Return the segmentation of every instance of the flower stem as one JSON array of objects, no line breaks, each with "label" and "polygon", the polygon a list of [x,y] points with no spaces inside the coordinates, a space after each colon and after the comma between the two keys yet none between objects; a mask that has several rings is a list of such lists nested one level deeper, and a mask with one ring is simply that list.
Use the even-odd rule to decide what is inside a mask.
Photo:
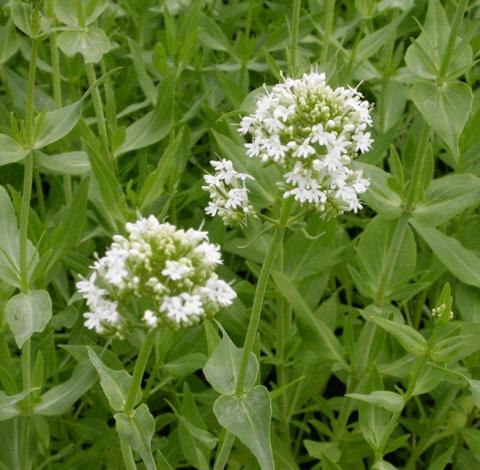
[{"label": "flower stem", "polygon": [[107,156],[107,159],[110,160],[110,154],[108,136],[107,130],[106,126],[102,100],[98,86],[93,87],[96,81],[96,75],[94,67],[92,63],[86,63],[85,65],[89,86],[92,87],[92,98],[97,124],[97,126],[101,141],[102,145]]},{"label": "flower stem", "polygon": [[146,336],[135,365],[131,384],[128,393],[124,408],[124,413],[129,416],[133,411],[138,393],[141,388],[141,383],[143,376],[154,342],[156,330],[150,330]]},{"label": "flower stem", "polygon": [[273,264],[280,247],[283,236],[286,221],[287,221],[291,206],[291,201],[287,199],[282,208],[279,223],[275,230],[268,250],[263,263],[256,288],[252,310],[245,340],[240,368],[237,382],[235,392],[237,396],[243,395],[249,359],[253,348],[260,320],[264,298],[269,278],[272,270]]},{"label": "flower stem", "polygon": [[[61,108],[63,106],[63,102],[61,86],[60,62],[57,44],[57,34],[55,31],[50,34],[50,49],[52,73],[52,84],[54,100],[57,108]],[[63,177],[63,185],[65,200],[69,204],[72,199],[72,191],[71,176],[66,173]],[[53,11],[52,11],[50,16],[54,17]]]},{"label": "flower stem", "polygon": [[223,470],[227,462],[232,447],[235,439],[234,435],[226,431],[225,435],[215,459],[213,470]]}]

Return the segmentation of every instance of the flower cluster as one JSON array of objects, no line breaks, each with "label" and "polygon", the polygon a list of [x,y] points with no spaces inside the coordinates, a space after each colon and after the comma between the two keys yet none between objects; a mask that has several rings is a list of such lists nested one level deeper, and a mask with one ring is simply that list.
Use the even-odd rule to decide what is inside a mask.
[{"label": "flower cluster", "polygon": [[438,320],[445,321],[453,320],[454,318],[454,314],[448,306],[444,303],[438,305],[432,309],[432,316],[433,318]]},{"label": "flower cluster", "polygon": [[126,225],[127,236],[116,235],[104,256],[96,261],[89,277],[77,283],[77,288],[86,301],[90,311],[84,314],[86,327],[101,334],[122,336],[131,327],[140,326],[155,328],[163,323],[176,327],[188,326],[216,313],[220,308],[230,305],[236,296],[232,288],[215,273],[216,267],[222,263],[219,247],[208,242],[207,232],[195,230],[177,230],[175,226],[167,223],[162,224],[153,216]]},{"label": "flower cluster", "polygon": [[368,129],[372,123],[369,103],[362,100],[362,95],[355,89],[341,87],[332,89],[326,82],[324,73],[311,72],[300,79],[288,78],[282,83],[276,85],[257,100],[255,112],[243,118],[240,125],[240,133],[251,135],[251,141],[245,145],[247,156],[259,158],[264,162],[274,162],[282,168],[283,176],[284,198],[293,197],[301,204],[314,205],[318,210],[336,213],[347,211],[356,211],[362,207],[357,196],[365,191],[370,183],[362,177],[362,172],[353,170],[348,166],[359,153],[368,151],[372,142]]},{"label": "flower cluster", "polygon": [[247,215],[253,214],[253,209],[249,202],[246,184],[247,179],[254,179],[249,175],[235,171],[231,161],[223,159],[218,161],[212,161],[210,162],[215,171],[213,175],[209,174],[205,175],[204,178],[206,185],[201,188],[209,192],[210,200],[205,212],[213,217],[219,215],[227,225],[233,225],[243,223]]}]

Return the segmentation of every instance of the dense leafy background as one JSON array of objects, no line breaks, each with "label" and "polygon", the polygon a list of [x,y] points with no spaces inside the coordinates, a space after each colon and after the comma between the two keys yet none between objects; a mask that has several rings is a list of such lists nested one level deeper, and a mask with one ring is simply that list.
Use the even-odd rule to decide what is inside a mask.
[{"label": "dense leafy background", "polygon": [[[257,88],[318,66],[334,85],[357,86],[373,104],[375,147],[358,161],[372,181],[363,212],[326,223],[313,213],[288,231],[267,292],[256,350],[261,365],[257,381],[271,392],[273,408],[271,439],[277,468],[371,469],[436,469],[450,468],[470,470],[480,466],[480,354],[480,217],[480,148],[479,45],[480,4],[475,1],[315,0],[303,1],[86,0],[82,22],[75,0],[45,1],[37,38],[32,40],[30,3],[0,1],[0,165],[0,300],[2,324],[0,332],[0,458],[3,468],[122,468],[122,459],[114,423],[149,468],[210,468],[223,432],[211,409],[218,393],[210,387],[202,370],[222,336],[215,322],[178,332],[160,331],[145,375],[143,401],[132,419],[121,414],[123,394],[143,339],[138,335],[107,344],[83,327],[83,306],[73,284],[128,220],[151,213],[184,227],[205,226],[224,252],[223,277],[234,281],[239,297],[234,306],[216,317],[237,346],[242,346],[259,269],[270,238],[259,219],[240,229],[227,230],[219,220],[205,220],[206,194],[201,190],[202,174],[217,153],[255,174],[254,200],[276,216],[268,167],[261,170],[246,160],[236,125],[242,113],[251,109]],[[17,220],[21,215],[23,164],[28,153],[34,160],[33,187],[28,219],[30,291],[19,294],[21,283],[6,257],[19,252]],[[249,449],[237,440],[229,459],[230,468],[258,468],[254,455],[268,455],[267,431],[255,420],[245,436],[259,435]],[[33,98],[38,115],[33,131],[28,132],[28,73],[33,40],[38,42],[38,68]],[[431,309],[450,300],[447,290],[440,294],[447,281],[452,288],[454,321],[441,323],[432,319]],[[22,368],[19,350],[31,336],[31,390],[22,389]],[[97,127],[99,112],[105,115],[106,128]],[[122,387],[112,392],[111,379]]]}]

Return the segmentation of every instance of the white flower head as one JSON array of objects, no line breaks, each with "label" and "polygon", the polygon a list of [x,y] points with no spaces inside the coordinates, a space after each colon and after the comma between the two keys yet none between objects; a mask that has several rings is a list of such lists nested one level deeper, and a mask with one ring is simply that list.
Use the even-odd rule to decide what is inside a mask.
[{"label": "white flower head", "polygon": [[[245,144],[247,156],[266,162],[273,162],[280,167],[284,174],[282,185],[285,198],[293,197],[300,204],[313,206],[320,211],[332,214],[358,210],[362,207],[357,196],[367,189],[368,181],[350,169],[349,165],[358,154],[369,150],[373,141],[368,129],[372,124],[369,104],[356,89],[340,87],[332,88],[327,84],[325,74],[312,71],[297,79],[288,78],[273,87],[257,100],[255,112],[241,119],[240,132],[251,136],[251,140]],[[211,211],[219,212],[219,207],[211,207]]]},{"label": "white flower head", "polygon": [[234,168],[232,162],[225,159],[217,161],[210,161],[211,165],[215,171],[215,175],[205,174],[204,178],[206,185],[201,187],[208,192],[210,196],[210,201],[204,212],[213,217],[220,216],[226,225],[234,225],[244,223],[247,216],[254,213],[248,197],[249,191],[246,185],[246,181],[254,179],[250,175],[238,172]]},{"label": "white flower head", "polygon": [[[219,246],[209,243],[207,232],[192,229],[180,230],[168,223],[161,224],[153,215],[125,225],[127,236],[115,235],[112,243],[103,256],[94,263],[92,274],[76,283],[78,290],[85,300],[90,310],[84,314],[86,327],[104,335],[124,336],[129,329],[141,325],[148,329],[156,328],[164,324],[179,327],[191,325],[200,321],[232,303],[236,295],[229,285],[219,279],[215,272],[216,266],[223,264]],[[230,169],[226,166],[221,170],[225,172],[222,178],[229,178]]]}]

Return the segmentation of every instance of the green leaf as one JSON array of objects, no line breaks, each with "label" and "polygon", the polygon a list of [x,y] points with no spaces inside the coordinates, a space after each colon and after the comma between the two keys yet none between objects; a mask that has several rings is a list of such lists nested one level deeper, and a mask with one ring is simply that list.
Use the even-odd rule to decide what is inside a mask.
[{"label": "green leaf", "polygon": [[456,157],[458,154],[458,143],[459,137],[468,119],[472,106],[473,97],[471,88],[465,83],[457,81],[455,82],[445,83],[439,87],[436,83],[426,82],[420,82],[415,84],[412,89],[412,99],[429,125],[448,146]]},{"label": "green leaf", "polygon": [[38,415],[51,416],[60,415],[68,412],[75,402],[80,398],[93,386],[97,379],[97,375],[94,369],[88,361],[84,361],[76,366],[70,378],[65,382],[52,388],[42,395],[40,402],[34,407],[34,413]]},{"label": "green leaf", "polygon": [[21,293],[16,295],[9,300],[5,308],[5,318],[8,325],[15,336],[15,340],[19,348],[35,333],[43,331],[51,318],[52,312],[52,305],[50,296],[46,290],[33,290],[26,293]]},{"label": "green leaf", "polygon": [[88,155],[85,151],[73,151],[52,155],[47,155],[41,152],[35,152],[35,158],[37,163],[44,171],[46,170],[51,173],[55,173],[71,175],[83,175],[88,173],[91,171],[91,167]]},{"label": "green leaf", "polygon": [[15,28],[11,22],[9,22],[0,28],[0,66],[5,63],[17,52],[18,48],[18,43],[17,36]]},{"label": "green leaf", "polygon": [[390,463],[384,460],[380,460],[382,461],[377,462],[373,465],[372,470],[397,470],[397,467],[396,467]]},{"label": "green leaf", "polygon": [[442,177],[433,181],[426,191],[424,201],[417,205],[413,213],[414,219],[425,225],[437,226],[442,224],[459,214],[469,207],[480,204],[480,178],[470,174],[455,174]]},{"label": "green leaf", "polygon": [[31,3],[24,2],[19,0],[7,2],[10,9],[10,16],[15,26],[28,36],[32,38],[37,37],[43,33],[47,32],[50,25],[50,21],[40,14],[38,27],[34,34],[34,28],[32,27],[33,7]]},{"label": "green leaf", "polygon": [[79,53],[83,56],[85,63],[97,63],[102,59],[103,55],[109,52],[111,47],[110,42],[103,30],[96,28],[90,28],[87,30],[62,31],[57,38],[57,43],[62,52],[69,57],[73,57],[75,54]]},{"label": "green leaf", "polygon": [[140,199],[142,208],[146,207],[160,197],[164,190],[168,178],[176,162],[176,158],[183,138],[183,130],[181,130],[172,142],[168,145],[160,158],[156,169],[148,175],[140,191],[139,199]]},{"label": "green leaf", "polygon": [[407,226],[401,240],[394,242],[400,244],[397,258],[393,266],[390,257],[391,248],[399,221],[387,219],[381,216],[371,219],[359,239],[356,258],[359,277],[354,279],[361,293],[373,299],[379,290],[383,288],[385,297],[390,298],[395,297],[395,292],[407,283],[414,274],[416,263],[416,244],[411,229]]},{"label": "green leaf", "polygon": [[402,200],[400,196],[389,187],[388,181],[391,176],[381,169],[369,164],[358,162],[354,162],[354,167],[363,171],[365,177],[370,180],[370,185],[366,193],[361,196],[365,203],[379,214],[388,219],[394,219],[400,217],[402,210]]},{"label": "green leaf", "polygon": [[340,460],[341,456],[341,452],[337,443],[329,442],[317,442],[307,439],[303,441],[309,455],[312,457],[322,460],[327,457],[331,460],[336,463]]},{"label": "green leaf", "polygon": [[148,113],[143,117],[129,126],[126,130],[125,139],[121,146],[116,150],[116,156],[135,150],[149,146],[158,142],[164,138],[170,131],[173,121],[174,103],[176,80],[176,74],[173,70],[161,83],[158,89],[158,95],[154,110]]},{"label": "green leaf", "polygon": [[124,213],[125,209],[125,196],[121,184],[112,170],[111,166],[107,163],[98,149],[90,148],[88,154],[93,174],[94,175],[104,208],[108,214],[112,216],[123,224],[125,221],[125,217]]},{"label": "green leaf", "polygon": [[396,322],[372,315],[367,318],[375,323],[395,338],[405,350],[415,356],[423,356],[427,351],[427,342],[423,336],[415,330],[409,326],[400,324]]},{"label": "green leaf", "polygon": [[4,392],[0,390],[0,421],[8,420],[12,418],[21,414],[21,410],[15,405],[22,400],[32,392],[31,390],[21,392],[21,393],[13,395],[8,395]]},{"label": "green leaf", "polygon": [[23,159],[28,155],[29,151],[28,149],[24,149],[21,144],[7,135],[3,134],[0,134],[0,166],[19,161]]},{"label": "green leaf", "polygon": [[81,117],[82,107],[82,100],[79,100],[67,106],[56,110],[38,115],[35,119],[35,131],[33,148],[38,149],[42,148],[61,139],[69,133],[76,125]]},{"label": "green leaf", "polygon": [[[240,365],[243,352],[241,348],[236,347],[226,332],[223,330],[223,337],[208,360],[203,369],[206,378],[214,390],[222,394],[231,394],[235,392]],[[247,371],[244,389],[247,390],[253,387],[257,376],[259,367],[255,355],[251,353],[248,366]]]},{"label": "green leaf", "polygon": [[15,260],[18,258],[19,244],[19,237],[16,214],[9,196],[6,190],[0,185],[0,248],[0,264],[5,265],[11,264]]},{"label": "green leaf", "polygon": [[459,241],[452,237],[445,235],[435,228],[427,227],[412,220],[412,224],[416,230],[435,254],[441,263],[454,275],[464,283],[476,287],[480,287],[480,258],[476,252],[466,249]]},{"label": "green leaf", "polygon": [[480,380],[472,379],[467,379],[469,383],[471,393],[472,393],[474,405],[479,409],[480,409]]},{"label": "green leaf", "polygon": [[163,369],[169,374],[175,377],[182,378],[186,377],[192,374],[196,371],[200,369],[205,365],[206,359],[205,355],[197,352],[198,353],[187,353],[179,358],[173,361],[167,363],[163,365]]},{"label": "green leaf", "polygon": [[280,294],[284,296],[293,308],[296,315],[295,319],[301,336],[311,350],[317,354],[325,354],[328,359],[339,363],[348,369],[341,346],[337,338],[321,319],[317,318],[312,312],[291,280],[283,274],[279,272],[273,272],[272,276]]},{"label": "green leaf", "polygon": [[392,33],[397,27],[398,23],[402,17],[398,16],[394,20],[389,22],[386,26],[380,28],[369,34],[366,34],[359,42],[356,50],[355,61],[360,63],[366,60],[378,51],[382,47],[383,47]]},{"label": "green leaf", "polygon": [[[405,61],[410,72],[420,78],[435,79],[439,73],[446,51],[451,29],[447,16],[441,3],[437,0],[430,0],[422,32],[419,36],[407,50],[405,56]],[[452,56],[448,58],[448,67],[446,78],[455,78],[472,66],[472,48],[467,44],[462,44],[462,40],[457,37]]]},{"label": "green leaf", "polygon": [[452,458],[453,454],[455,451],[455,446],[452,446],[444,452],[439,456],[430,464],[429,465],[429,470],[444,470],[447,466],[448,464],[452,462]]},{"label": "green leaf", "polygon": [[240,397],[229,395],[222,395],[215,402],[213,408],[215,415],[222,426],[237,437],[255,455],[262,470],[274,470],[274,465],[270,439],[271,405],[268,391],[264,386],[258,385],[248,391]]},{"label": "green leaf", "polygon": [[480,349],[480,343],[478,340],[478,335],[458,335],[442,340],[433,346],[430,352],[430,356],[434,361],[443,362],[451,362],[459,360],[469,356]]},{"label": "green leaf", "polygon": [[157,92],[153,81],[148,74],[145,64],[144,57],[144,52],[138,43],[137,43],[130,38],[128,38],[128,43],[129,45],[131,58],[133,63],[137,78],[139,84],[146,98],[152,103],[156,103],[157,96]]},{"label": "green leaf", "polygon": [[[79,27],[80,23],[77,17],[77,4],[76,0],[55,0],[54,5],[55,14],[59,21],[69,26]],[[84,24],[88,25],[94,22],[103,12],[107,8],[108,4],[107,0],[84,0],[83,8],[85,19]]]},{"label": "green leaf", "polygon": [[55,226],[42,240],[42,259],[43,263],[41,264],[42,270],[40,273],[34,273],[48,282],[55,273],[55,268],[68,251],[75,247],[82,234],[82,230],[85,224],[87,213],[88,191],[89,183],[88,179],[84,179],[78,186],[73,194],[70,204],[58,213],[54,220]]},{"label": "green leaf", "polygon": [[379,406],[393,413],[399,413],[403,409],[404,405],[404,400],[402,396],[397,393],[388,391],[374,391],[368,394],[354,393],[345,395],[350,398],[362,401],[377,406]]},{"label": "green leaf", "polygon": [[126,370],[115,370],[111,369],[105,365],[91,348],[87,347],[90,360],[97,371],[100,378],[100,384],[108,400],[111,407],[114,411],[122,411],[124,408],[132,378]]},{"label": "green leaf", "polygon": [[114,415],[116,423],[116,428],[121,440],[127,443],[134,450],[139,453],[147,469],[148,470],[156,470],[157,468],[152,454],[151,443],[155,430],[155,421],[146,404],[142,404],[129,416],[123,413],[118,413]]}]

